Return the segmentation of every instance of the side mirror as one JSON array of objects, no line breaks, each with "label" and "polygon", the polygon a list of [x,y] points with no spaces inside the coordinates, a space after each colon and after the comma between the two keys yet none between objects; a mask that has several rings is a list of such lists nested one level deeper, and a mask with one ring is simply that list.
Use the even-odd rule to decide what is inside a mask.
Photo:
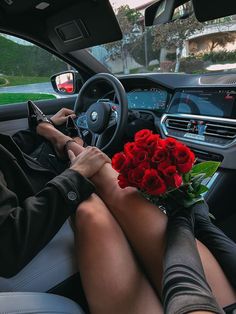
[{"label": "side mirror", "polygon": [[70,95],[78,93],[82,85],[82,81],[80,76],[79,76],[78,72],[74,71],[65,71],[67,72],[62,72],[54,75],[51,77],[51,81],[53,88],[57,93],[65,95]]}]

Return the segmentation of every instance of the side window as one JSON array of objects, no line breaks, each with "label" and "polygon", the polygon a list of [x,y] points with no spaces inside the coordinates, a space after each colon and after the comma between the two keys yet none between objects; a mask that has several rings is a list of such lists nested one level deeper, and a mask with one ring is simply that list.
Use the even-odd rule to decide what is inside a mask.
[{"label": "side window", "polygon": [[1,53],[0,64],[0,105],[10,104],[24,102],[30,99],[33,100],[40,100],[56,98],[56,94],[51,85],[50,78],[53,74],[63,71],[68,70],[68,65],[64,62],[48,52],[24,40],[11,36],[3,34],[0,34],[0,49]]}]

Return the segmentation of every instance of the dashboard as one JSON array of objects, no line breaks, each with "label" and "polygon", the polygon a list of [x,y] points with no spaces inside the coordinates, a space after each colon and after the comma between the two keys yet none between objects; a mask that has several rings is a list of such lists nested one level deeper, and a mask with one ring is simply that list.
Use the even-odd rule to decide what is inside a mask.
[{"label": "dashboard", "polygon": [[173,137],[183,142],[191,148],[200,160],[211,160],[220,161],[222,168],[229,169],[236,169],[236,73],[223,73],[200,75],[165,73],[159,73],[157,74],[146,74],[124,76],[120,79],[127,92],[128,100],[128,106],[131,111],[136,112],[136,116],[141,117],[146,117],[151,120],[152,115],[156,131],[161,134],[162,138],[169,137]]},{"label": "dashboard", "polygon": [[[143,74],[123,75],[118,77],[125,89],[127,94],[129,114],[128,121],[130,128],[127,133],[128,134],[135,132],[140,128],[149,128],[159,133],[162,138],[169,137],[174,137],[183,142],[191,148],[199,159],[220,161],[222,168],[229,169],[236,169],[236,73],[222,73],[201,75],[166,73],[147,73]],[[88,97],[89,101],[93,102],[96,100],[106,100],[111,103],[111,106],[118,103],[111,86],[105,86],[101,84],[92,89],[91,93]]]}]

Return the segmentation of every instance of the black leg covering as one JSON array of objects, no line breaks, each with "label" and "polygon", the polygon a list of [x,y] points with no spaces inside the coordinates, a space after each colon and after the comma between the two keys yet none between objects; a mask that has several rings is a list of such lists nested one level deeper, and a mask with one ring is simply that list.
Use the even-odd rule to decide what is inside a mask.
[{"label": "black leg covering", "polygon": [[220,265],[229,281],[236,290],[236,244],[230,239],[217,227],[213,224],[208,216],[208,207],[206,203],[201,204],[194,205],[195,219],[195,236],[209,249],[216,259]]},{"label": "black leg covering", "polygon": [[192,230],[193,229],[192,216],[189,209],[188,211],[183,209],[176,212],[169,217],[167,232],[167,241],[164,262],[163,289],[163,293],[164,313],[171,314],[183,314],[195,311],[207,311],[215,313],[225,313],[218,305],[206,281],[203,269],[196,245]]}]

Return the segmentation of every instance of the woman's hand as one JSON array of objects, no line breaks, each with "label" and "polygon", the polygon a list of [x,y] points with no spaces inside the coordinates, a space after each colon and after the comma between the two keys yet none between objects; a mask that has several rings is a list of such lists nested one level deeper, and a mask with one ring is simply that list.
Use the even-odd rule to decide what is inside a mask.
[{"label": "woman's hand", "polygon": [[78,172],[85,177],[90,178],[94,176],[104,165],[106,163],[110,163],[111,161],[109,157],[97,148],[95,147],[86,147],[76,158],[75,154],[70,150],[68,150],[68,153],[71,163],[70,169],[74,170]]},{"label": "woman's hand", "polygon": [[70,117],[75,118],[76,116],[73,110],[66,108],[62,108],[61,110],[56,113],[52,118],[51,116],[51,120],[55,126],[59,126],[63,124],[67,121],[68,116],[72,116]]}]

